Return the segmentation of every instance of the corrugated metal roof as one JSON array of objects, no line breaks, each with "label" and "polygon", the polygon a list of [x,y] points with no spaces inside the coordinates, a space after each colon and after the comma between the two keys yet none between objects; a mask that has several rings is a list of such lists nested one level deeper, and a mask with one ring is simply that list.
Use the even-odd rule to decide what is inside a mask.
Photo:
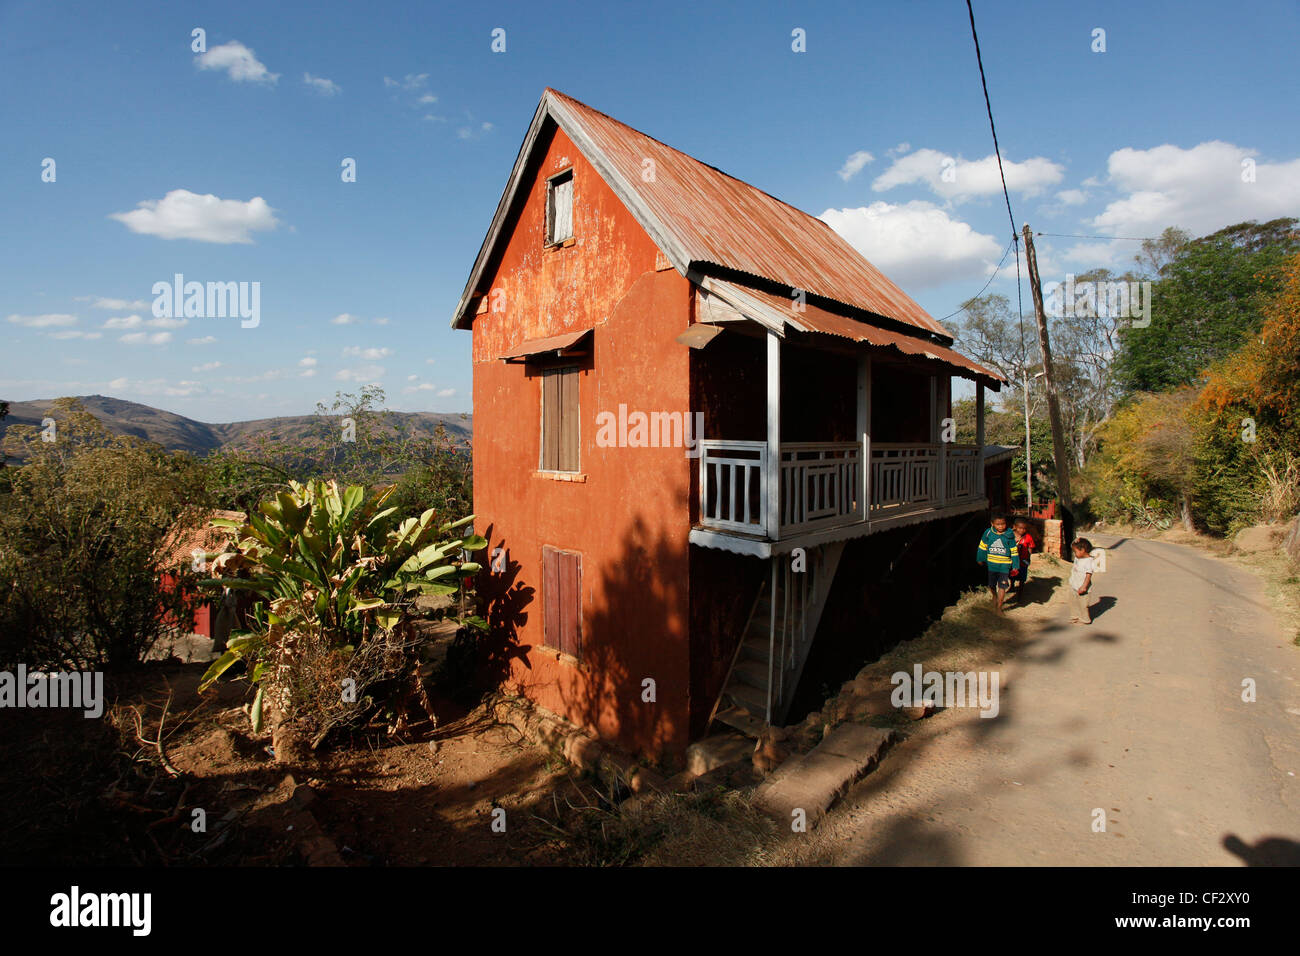
[{"label": "corrugated metal roof", "polygon": [[543,98],[567,130],[573,123],[600,152],[621,182],[613,185],[617,192],[628,190],[638,198],[668,236],[654,236],[658,240],[670,239],[690,263],[707,263],[762,278],[880,315],[951,340],[951,334],[824,222],[756,188],[628,126],[564,94],[548,89]]},{"label": "corrugated metal roof", "polygon": [[709,283],[709,291],[733,302],[742,313],[748,311],[747,307],[753,302],[784,325],[802,331],[829,334],[883,348],[892,348],[903,354],[920,357],[943,363],[957,374],[973,380],[984,379],[998,389],[1005,380],[1000,374],[977,363],[951,348],[916,337],[885,329],[805,303],[801,306],[793,299],[715,279]]}]

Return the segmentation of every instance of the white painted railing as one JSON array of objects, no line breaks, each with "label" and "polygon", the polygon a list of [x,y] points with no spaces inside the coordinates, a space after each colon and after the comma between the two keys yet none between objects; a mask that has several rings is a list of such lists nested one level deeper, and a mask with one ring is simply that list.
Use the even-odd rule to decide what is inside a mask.
[{"label": "white painted railing", "polygon": [[862,519],[861,488],[862,446],[853,442],[835,443],[782,443],[781,449],[780,485],[781,489],[780,516],[782,534],[836,525]]},{"label": "white painted railing", "polygon": [[765,535],[764,503],[766,499],[767,444],[761,441],[728,441],[704,439],[700,441],[700,522],[706,527]]},{"label": "white painted railing", "polygon": [[949,444],[909,443],[877,443],[871,445],[871,512],[875,513],[894,510],[911,510],[918,507],[939,507],[967,500],[979,494],[979,449],[974,446]]},{"label": "white painted railing", "polygon": [[[703,527],[778,538],[865,521],[861,499],[863,446],[853,442],[825,443],[782,443],[779,467],[779,533],[768,533],[765,508],[768,492],[768,459],[766,442],[705,439],[700,441],[700,522]],[[870,513],[874,516],[947,506],[982,495],[979,449],[975,446],[947,444],[872,442],[870,446]]]}]

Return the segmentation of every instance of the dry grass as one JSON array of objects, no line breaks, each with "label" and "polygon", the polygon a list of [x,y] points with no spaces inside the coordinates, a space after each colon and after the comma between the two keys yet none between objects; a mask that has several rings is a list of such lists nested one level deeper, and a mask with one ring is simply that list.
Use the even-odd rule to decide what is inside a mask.
[{"label": "dry grass", "polygon": [[1300,647],[1300,568],[1279,548],[1274,551],[1254,553],[1234,553],[1228,558],[1234,563],[1251,571],[1261,579],[1266,594],[1274,608],[1284,632],[1289,636],[1294,644]]},{"label": "dry grass", "polygon": [[1037,601],[1022,606],[1013,601],[1008,604],[1006,615],[999,617],[995,611],[987,589],[972,590],[966,593],[923,633],[915,638],[901,643],[863,671],[869,675],[891,674],[899,670],[909,670],[919,662],[926,670],[949,671],[971,670],[990,663],[1000,663],[1023,637],[1022,624],[1038,618],[1054,599],[1056,590],[1064,577],[1064,564],[1048,556],[1035,556],[1027,592]]},{"label": "dry grass", "polygon": [[563,841],[565,862],[583,866],[757,866],[769,861],[775,828],[773,823],[752,805],[745,794],[720,788],[698,793],[649,793],[613,805],[597,790],[578,782],[572,792],[553,802],[554,814],[538,818]]}]

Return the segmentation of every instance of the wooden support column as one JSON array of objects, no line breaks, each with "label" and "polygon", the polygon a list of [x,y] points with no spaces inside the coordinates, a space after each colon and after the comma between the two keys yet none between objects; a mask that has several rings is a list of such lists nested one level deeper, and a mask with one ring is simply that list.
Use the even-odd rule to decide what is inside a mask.
[{"label": "wooden support column", "polygon": [[856,436],[860,447],[861,465],[857,491],[859,507],[859,519],[869,520],[871,485],[871,444],[870,440],[871,420],[871,357],[865,353],[859,356],[857,370],[857,419]]},{"label": "wooden support column", "polygon": [[976,478],[978,494],[986,495],[984,462],[985,452],[985,396],[983,382],[976,382],[976,442],[978,450],[977,473]]},{"label": "wooden support column", "polygon": [[767,331],[767,424],[766,428],[767,442],[767,456],[765,508],[765,524],[767,537],[775,541],[780,535],[780,507],[782,490],[780,486],[781,459],[780,448],[781,373],[780,350],[781,338],[774,332]]}]

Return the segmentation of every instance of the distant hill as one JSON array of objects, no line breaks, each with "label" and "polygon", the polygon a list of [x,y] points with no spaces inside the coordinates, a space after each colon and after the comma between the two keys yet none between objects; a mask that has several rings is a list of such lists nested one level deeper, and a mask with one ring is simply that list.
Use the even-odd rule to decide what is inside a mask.
[{"label": "distant hill", "polygon": [[[205,423],[146,405],[101,395],[79,396],[83,406],[116,433],[136,436],[157,443],[170,450],[186,451],[199,456],[223,447],[240,447],[262,435],[291,441],[306,434],[318,416],[312,415],[285,416],[222,424]],[[471,437],[471,417],[468,413],[390,412],[392,419],[406,423],[415,434],[431,436],[438,425],[442,425],[451,439],[467,439]],[[11,401],[8,416],[0,421],[0,439],[11,424],[40,425],[55,400],[48,400]]]}]

